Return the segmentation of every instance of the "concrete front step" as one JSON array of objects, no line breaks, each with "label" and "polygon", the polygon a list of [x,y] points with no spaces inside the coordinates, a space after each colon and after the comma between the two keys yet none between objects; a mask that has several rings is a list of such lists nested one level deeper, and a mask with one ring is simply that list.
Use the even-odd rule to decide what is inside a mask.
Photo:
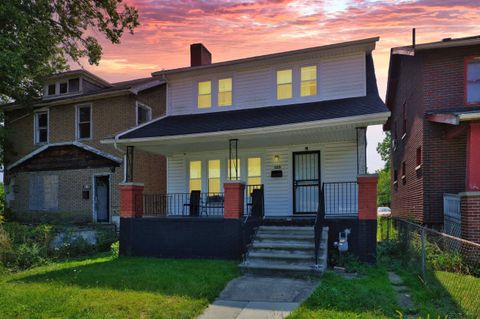
[{"label": "concrete front step", "polygon": [[270,240],[296,240],[309,241],[313,241],[314,237],[310,234],[298,234],[278,233],[262,232],[258,232],[256,238],[256,239],[261,240],[267,239]]},{"label": "concrete front step", "polygon": [[323,267],[317,267],[312,264],[297,264],[275,263],[271,262],[267,263],[250,261],[246,261],[239,265],[241,270],[260,274],[263,273],[283,273],[305,275],[321,275],[324,271]]},{"label": "concrete front step", "polygon": [[260,226],[258,229],[259,232],[267,232],[294,233],[298,233],[296,232],[313,234],[314,232],[314,227],[308,226]]},{"label": "concrete front step", "polygon": [[293,260],[303,260],[312,261],[314,260],[314,256],[312,254],[303,252],[291,253],[287,251],[288,252],[281,251],[269,250],[267,251],[253,251],[248,254],[248,258],[255,258],[270,259]]},{"label": "concrete front step", "polygon": [[252,248],[257,249],[255,248],[270,249],[275,249],[296,250],[314,250],[315,246],[314,242],[291,241],[277,241],[267,240],[259,241],[255,239],[253,243]]}]

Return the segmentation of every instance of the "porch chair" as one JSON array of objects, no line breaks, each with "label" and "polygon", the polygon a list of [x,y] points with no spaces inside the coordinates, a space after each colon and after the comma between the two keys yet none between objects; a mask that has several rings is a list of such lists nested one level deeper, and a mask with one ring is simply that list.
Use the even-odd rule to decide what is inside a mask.
[{"label": "porch chair", "polygon": [[213,210],[214,213],[216,209],[223,209],[224,205],[224,197],[221,195],[208,195],[204,204],[202,207],[202,211],[201,214],[206,216],[210,215],[208,213],[210,209]]},{"label": "porch chair", "polygon": [[200,210],[200,206],[201,192],[197,190],[193,190],[190,194],[190,198],[189,203],[184,203],[182,214],[183,215],[185,215],[184,212],[187,206],[189,209],[189,216],[199,216]]}]

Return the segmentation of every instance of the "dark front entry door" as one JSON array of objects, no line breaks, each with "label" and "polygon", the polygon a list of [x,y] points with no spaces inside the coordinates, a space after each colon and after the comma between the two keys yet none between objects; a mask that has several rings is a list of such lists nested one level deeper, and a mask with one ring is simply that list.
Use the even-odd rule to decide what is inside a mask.
[{"label": "dark front entry door", "polygon": [[94,202],[96,214],[96,222],[108,222],[109,220],[109,176],[95,176],[95,195]]},{"label": "dark front entry door", "polygon": [[318,209],[320,189],[320,151],[308,151],[306,152],[299,152],[293,153],[293,208],[295,214],[315,214]]}]

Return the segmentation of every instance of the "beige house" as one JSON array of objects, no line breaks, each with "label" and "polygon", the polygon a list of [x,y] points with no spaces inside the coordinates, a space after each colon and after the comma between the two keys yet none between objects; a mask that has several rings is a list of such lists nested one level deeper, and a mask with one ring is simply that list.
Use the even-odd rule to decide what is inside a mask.
[{"label": "beige house", "polygon": [[[8,141],[5,158],[5,182],[7,203],[19,219],[30,221],[53,220],[72,223],[99,222],[112,222],[112,216],[117,215],[119,206],[118,185],[124,178],[124,153],[114,145],[100,144],[101,140],[159,117],[165,113],[165,86],[162,80],[151,78],[146,78],[116,83],[110,83],[84,70],[76,70],[55,75],[47,82],[42,99],[32,107],[28,107],[16,104],[5,105],[2,110],[5,114],[5,125],[8,131]],[[133,167],[135,175],[144,180],[146,189],[153,192],[163,192],[165,188],[165,160],[163,156],[150,154],[137,150],[134,155],[140,165]]]}]

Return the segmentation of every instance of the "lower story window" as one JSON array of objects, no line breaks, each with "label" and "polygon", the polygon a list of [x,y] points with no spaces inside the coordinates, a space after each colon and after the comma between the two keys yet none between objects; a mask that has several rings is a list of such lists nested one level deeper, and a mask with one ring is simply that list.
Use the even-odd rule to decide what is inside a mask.
[{"label": "lower story window", "polygon": [[209,160],[208,163],[208,192],[211,193],[220,193],[221,189],[220,174],[220,160]]},{"label": "lower story window", "polygon": [[228,162],[228,176],[230,180],[240,180],[240,159],[230,159]]},{"label": "lower story window", "polygon": [[248,158],[248,164],[247,162],[248,168],[248,177],[247,184],[250,185],[259,185],[262,183],[261,178],[261,158],[257,157],[253,158]]},{"label": "lower story window", "polygon": [[189,174],[190,178],[189,183],[190,192],[196,190],[201,191],[202,186],[201,171],[201,161],[190,161]]},{"label": "lower story window", "polygon": [[37,176],[33,175],[35,176],[30,176],[29,184],[29,209],[36,211],[53,211],[58,210],[58,188],[59,188],[57,175],[51,175]]}]

